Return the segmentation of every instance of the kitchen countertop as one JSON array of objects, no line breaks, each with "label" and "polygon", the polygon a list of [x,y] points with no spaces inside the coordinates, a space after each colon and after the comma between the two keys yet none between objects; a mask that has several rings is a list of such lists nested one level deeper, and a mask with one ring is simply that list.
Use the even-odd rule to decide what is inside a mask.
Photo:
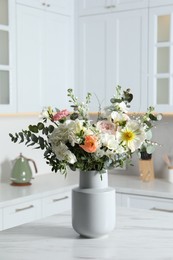
[{"label": "kitchen countertop", "polygon": [[[78,185],[78,173],[74,172],[69,172],[66,178],[62,175],[57,173],[52,173],[41,175],[35,176],[35,179],[32,180],[32,185],[28,186],[19,187],[15,186],[11,186],[9,180],[9,183],[0,183],[0,208],[6,206],[15,204],[22,201],[20,199],[27,201],[32,197],[32,199],[42,197],[42,195],[50,195],[57,192],[64,192]],[[115,187],[117,193],[119,192],[129,194],[135,194],[147,196],[159,197],[164,198],[173,199],[173,184],[168,182],[163,179],[156,179],[149,182],[145,182],[141,181],[139,176],[134,176],[122,173],[123,174],[116,174],[111,173],[109,176],[109,185]]]},{"label": "kitchen countertop", "polygon": [[68,212],[63,214],[49,217],[42,220],[7,230],[2,231],[0,234],[0,260],[49,260],[74,260],[72,259],[80,260],[127,260],[169,260],[173,259],[173,219],[171,213],[159,212],[137,209],[117,208],[117,224],[115,230],[107,237],[96,239],[90,239],[82,238],[71,228],[71,217]]}]

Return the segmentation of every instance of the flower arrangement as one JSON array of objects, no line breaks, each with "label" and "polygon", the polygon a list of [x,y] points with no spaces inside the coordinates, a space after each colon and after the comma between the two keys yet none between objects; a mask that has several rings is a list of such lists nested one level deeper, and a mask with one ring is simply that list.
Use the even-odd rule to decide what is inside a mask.
[{"label": "flower arrangement", "polygon": [[161,119],[161,115],[155,116],[153,113],[154,109],[150,107],[144,116],[131,118],[127,113],[130,106],[133,96],[129,89],[124,90],[117,85],[114,97],[110,99],[111,104],[102,111],[99,111],[96,122],[89,119],[89,105],[91,98],[91,93],[87,94],[85,102],[80,102],[74,94],[73,89],[68,89],[68,95],[73,111],[53,109],[50,107],[45,107],[41,113],[41,120],[35,125],[29,125],[28,130],[23,130],[18,133],[13,134],[9,134],[13,142],[25,143],[28,146],[33,146],[44,151],[44,157],[47,163],[51,166],[51,170],[56,172],[59,171],[64,174],[67,174],[68,169],[74,170],[78,169],[84,171],[89,171],[93,170],[100,171],[115,167],[123,167],[124,163],[130,160],[135,151],[139,152],[144,149],[151,153],[151,148],[157,144],[151,141],[151,129],[153,126],[153,122]]}]

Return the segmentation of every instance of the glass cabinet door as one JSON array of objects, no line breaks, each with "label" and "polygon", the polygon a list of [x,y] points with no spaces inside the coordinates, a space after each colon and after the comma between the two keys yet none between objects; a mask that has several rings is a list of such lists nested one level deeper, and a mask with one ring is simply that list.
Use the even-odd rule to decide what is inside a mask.
[{"label": "glass cabinet door", "polygon": [[163,7],[155,8],[151,9],[150,14],[150,21],[149,26],[150,30],[149,53],[149,97],[150,105],[155,106],[156,110],[160,112],[169,112],[173,111],[173,62],[172,58],[173,44],[173,6],[171,7]]},{"label": "glass cabinet door", "polygon": [[14,68],[13,60],[12,47],[14,50],[14,47],[12,43],[14,42],[14,30],[13,28],[14,24],[14,20],[13,20],[15,8],[14,7],[15,1],[13,0],[0,0],[0,113],[9,112],[17,112],[15,111],[14,110],[14,105],[13,98],[15,99],[13,95],[13,79],[12,81]]}]

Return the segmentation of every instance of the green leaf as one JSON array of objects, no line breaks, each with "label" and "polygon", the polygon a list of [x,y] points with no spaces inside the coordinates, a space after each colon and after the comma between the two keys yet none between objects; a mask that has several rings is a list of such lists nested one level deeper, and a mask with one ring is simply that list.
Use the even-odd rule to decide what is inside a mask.
[{"label": "green leaf", "polygon": [[121,103],[123,101],[121,99],[113,98],[111,98],[110,101],[112,103]]},{"label": "green leaf", "polygon": [[38,141],[38,137],[34,134],[31,135],[31,140],[35,143],[39,142]]},{"label": "green leaf", "polygon": [[73,113],[70,115],[70,119],[73,120],[77,119],[79,116],[79,114],[77,113]]},{"label": "green leaf", "polygon": [[54,126],[53,125],[49,125],[48,130],[49,133],[52,133],[54,129]]},{"label": "green leaf", "polygon": [[152,114],[149,114],[149,118],[154,121],[157,121],[157,117]]},{"label": "green leaf", "polygon": [[44,139],[43,138],[39,136],[38,140],[39,142],[40,148],[43,150],[45,148],[44,143]]},{"label": "green leaf", "polygon": [[40,122],[37,124],[38,130],[42,130],[44,128],[44,124]]},{"label": "green leaf", "polygon": [[38,127],[35,125],[29,125],[29,130],[34,133],[38,133]]},{"label": "green leaf", "polygon": [[23,132],[19,132],[20,139],[21,137],[20,143],[24,142],[24,136]]}]

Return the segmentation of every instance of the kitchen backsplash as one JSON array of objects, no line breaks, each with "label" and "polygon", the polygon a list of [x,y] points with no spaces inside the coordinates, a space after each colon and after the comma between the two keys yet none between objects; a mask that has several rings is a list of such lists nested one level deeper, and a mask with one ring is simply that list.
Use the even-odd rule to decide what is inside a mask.
[{"label": "kitchen backsplash", "polygon": [[[12,161],[21,153],[25,156],[29,158],[34,159],[37,165],[38,170],[38,174],[44,174],[50,172],[50,167],[46,163],[40,150],[36,150],[31,147],[29,149],[22,144],[13,144],[9,137],[9,132],[13,133],[26,128],[31,122],[33,123],[38,121],[38,117],[34,116],[30,117],[19,116],[13,117],[7,116],[5,117],[0,117],[0,123],[1,127],[0,132],[0,147],[1,145],[0,154],[0,178],[1,182],[9,181],[11,175]],[[173,115],[168,116],[163,116],[163,120],[158,123],[157,128],[153,129],[154,134],[152,139],[161,145],[156,150],[153,155],[155,175],[157,177],[164,177],[167,168],[165,163],[163,160],[163,156],[166,152],[173,160]],[[127,170],[123,170],[117,171],[122,173],[126,172],[129,174],[139,175],[138,161],[138,157],[135,155],[133,158],[133,166],[128,166]]]}]

